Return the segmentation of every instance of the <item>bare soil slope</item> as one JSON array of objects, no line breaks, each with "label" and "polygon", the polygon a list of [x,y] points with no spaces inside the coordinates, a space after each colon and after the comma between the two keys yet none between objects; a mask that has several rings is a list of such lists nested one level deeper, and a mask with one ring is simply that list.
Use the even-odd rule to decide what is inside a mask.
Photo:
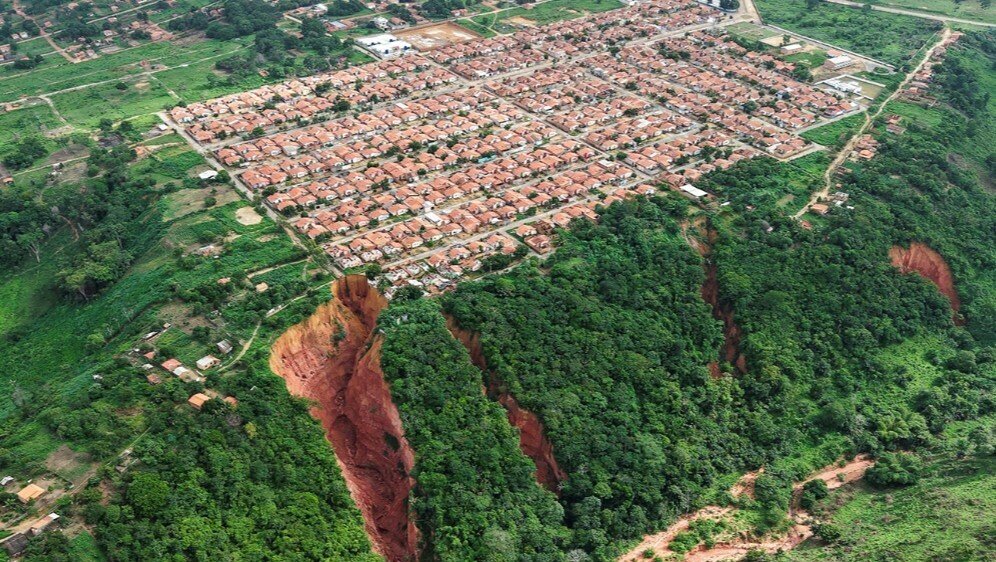
[{"label": "bare soil slope", "polygon": [[270,361],[273,371],[284,378],[291,393],[315,401],[311,414],[320,420],[333,447],[354,500],[363,514],[367,531],[378,553],[390,561],[413,560],[416,554],[417,531],[409,516],[408,497],[414,481],[408,476],[414,464],[414,455],[404,436],[400,417],[380,368],[381,338],[372,335],[378,314],[388,303],[362,276],[346,276],[332,285],[335,298],[322,306],[307,320],[291,328],[274,343]]}]

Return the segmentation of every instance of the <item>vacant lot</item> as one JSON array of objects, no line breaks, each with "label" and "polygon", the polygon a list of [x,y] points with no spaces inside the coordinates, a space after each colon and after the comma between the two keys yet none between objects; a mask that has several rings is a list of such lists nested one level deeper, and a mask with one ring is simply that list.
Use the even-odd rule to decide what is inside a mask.
[{"label": "vacant lot", "polygon": [[109,83],[52,96],[52,100],[63,116],[73,125],[86,129],[96,128],[102,118],[108,118],[115,122],[132,117],[155,112],[176,101],[156,79],[147,77],[143,79]]},{"label": "vacant lot", "polygon": [[40,100],[34,100],[35,104],[17,110],[4,113],[0,113],[0,153],[19,139],[26,133],[44,134],[48,131],[58,129],[62,124],[48,105]]},{"label": "vacant lot", "polygon": [[394,35],[407,41],[420,50],[427,50],[480,37],[481,34],[451,22],[446,22],[426,27],[398,32]]},{"label": "vacant lot", "polygon": [[59,64],[23,73],[6,73],[0,76],[0,102],[12,101],[23,98],[101,82],[125,79],[145,71],[194,63],[206,59],[215,59],[227,56],[244,48],[243,44],[251,43],[251,37],[224,42],[209,40],[197,41],[190,45],[178,45],[167,42],[152,43],[75,64],[63,61]]},{"label": "vacant lot", "polygon": [[552,0],[531,8],[514,8],[495,13],[474,17],[472,21],[497,33],[510,33],[516,30],[514,25],[542,25],[558,21],[572,19],[593,13],[600,13],[624,6],[619,0]]},{"label": "vacant lot", "polygon": [[985,7],[977,0],[965,0],[958,2],[951,0],[869,0],[869,4],[916,11],[925,12],[959,18],[991,23],[996,23],[996,6]]}]

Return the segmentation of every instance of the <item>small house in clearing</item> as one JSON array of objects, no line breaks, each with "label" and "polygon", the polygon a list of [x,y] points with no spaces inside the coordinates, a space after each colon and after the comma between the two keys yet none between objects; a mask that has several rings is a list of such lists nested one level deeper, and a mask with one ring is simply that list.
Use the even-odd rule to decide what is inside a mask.
[{"label": "small house in clearing", "polygon": [[36,536],[41,534],[44,532],[57,522],[60,517],[57,513],[51,513],[37,520],[30,528],[30,534]]},{"label": "small house in clearing", "polygon": [[44,495],[45,491],[44,489],[37,485],[32,483],[21,489],[17,494],[18,500],[25,504]]},{"label": "small house in clearing", "polygon": [[195,409],[200,410],[204,404],[211,398],[205,394],[201,393],[197,393],[188,398],[188,404],[195,408]]},{"label": "small house in clearing", "polygon": [[221,361],[212,355],[208,355],[196,361],[196,365],[199,370],[206,370],[217,366],[221,364]]}]

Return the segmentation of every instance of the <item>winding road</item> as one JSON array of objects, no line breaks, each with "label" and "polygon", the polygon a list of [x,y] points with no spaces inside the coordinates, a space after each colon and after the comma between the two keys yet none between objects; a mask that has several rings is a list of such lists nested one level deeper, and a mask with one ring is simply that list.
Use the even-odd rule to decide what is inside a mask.
[{"label": "winding road", "polygon": [[896,98],[913,78],[931,59],[937,48],[947,43],[952,33],[950,27],[945,27],[941,39],[933,44],[926,52],[922,60],[906,76],[896,89],[882,102],[874,113],[866,113],[865,121],[835,158],[824,174],[825,185],[823,189],[813,193],[808,203],[792,216],[797,220],[803,215],[816,203],[822,198],[828,195],[832,186],[834,173],[848,158],[861,137],[868,129],[877,117],[882,114],[888,104]]}]

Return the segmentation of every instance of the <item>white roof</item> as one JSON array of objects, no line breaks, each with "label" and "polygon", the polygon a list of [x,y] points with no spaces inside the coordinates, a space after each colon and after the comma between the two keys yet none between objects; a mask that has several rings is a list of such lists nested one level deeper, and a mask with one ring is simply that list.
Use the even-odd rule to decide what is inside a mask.
[{"label": "white roof", "polygon": [[700,198],[704,196],[708,195],[708,193],[690,184],[686,184],[680,187],[681,190],[697,198]]},{"label": "white roof", "polygon": [[827,59],[833,64],[837,64],[844,63],[852,61],[851,57],[845,55],[841,55]]},{"label": "white roof", "polygon": [[389,34],[379,34],[355,38],[354,41],[360,45],[368,47],[381,44],[390,43],[398,41],[396,36]]}]

